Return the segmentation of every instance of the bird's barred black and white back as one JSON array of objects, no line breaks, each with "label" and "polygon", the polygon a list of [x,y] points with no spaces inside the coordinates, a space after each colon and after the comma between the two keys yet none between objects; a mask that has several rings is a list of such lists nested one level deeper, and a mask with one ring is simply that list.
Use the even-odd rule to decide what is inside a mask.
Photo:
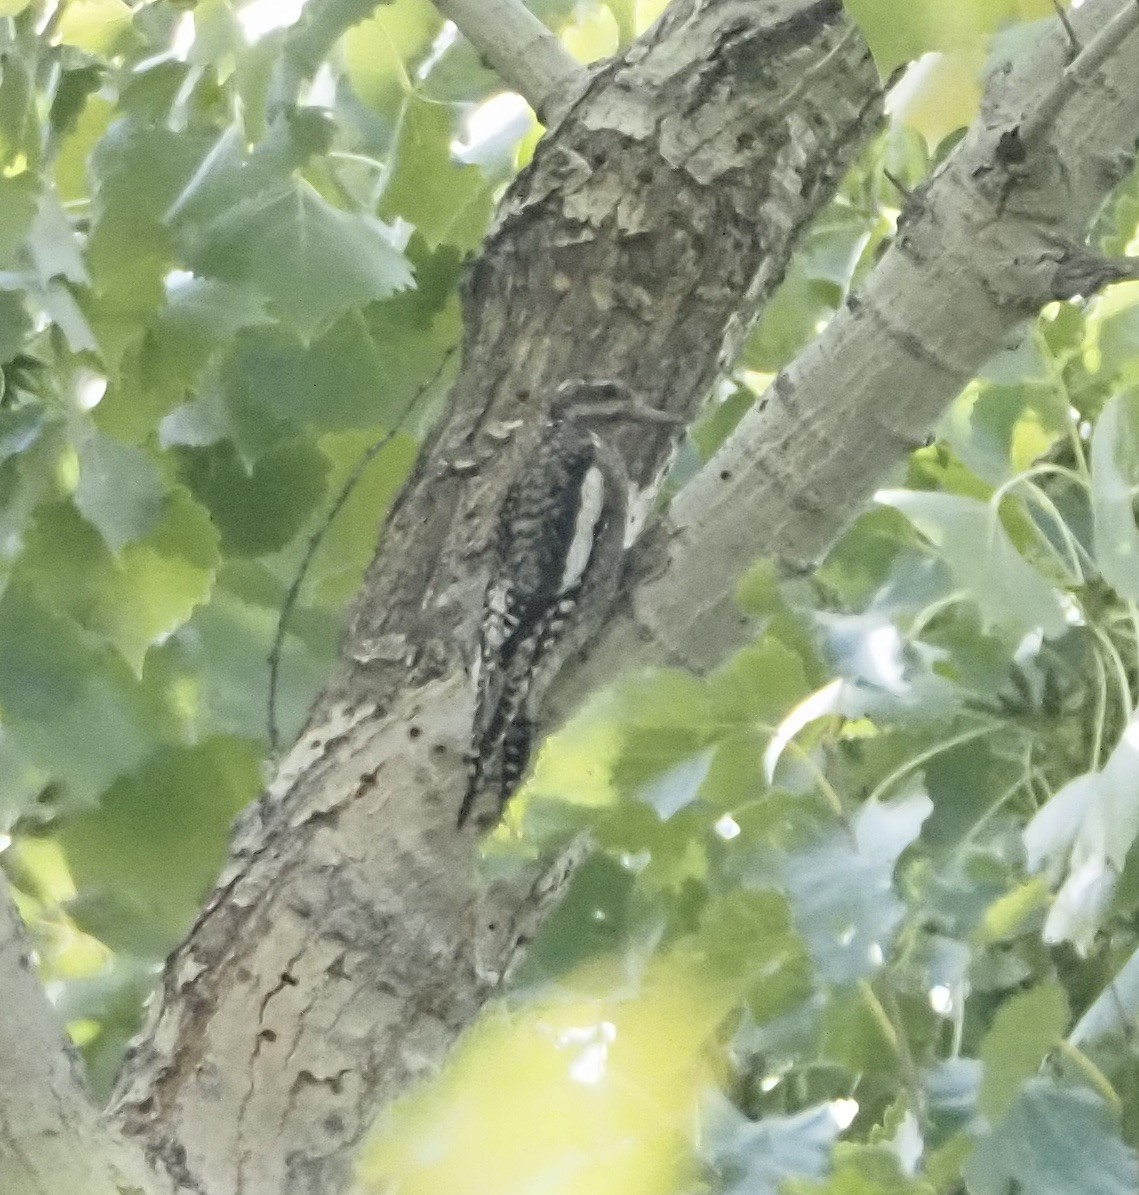
[{"label": "bird's barred black and white back", "polygon": [[618,453],[582,422],[555,413],[547,424],[537,450],[510,486],[501,508],[490,582],[486,591],[475,680],[477,697],[472,737],[470,782],[460,815],[460,824],[473,817],[481,823],[495,820],[522,777],[529,759],[539,702],[547,686],[567,660],[587,643],[595,619],[582,616],[583,601],[600,603],[602,615],[616,591],[623,548],[628,483]]},{"label": "bird's barred black and white back", "polygon": [[614,427],[622,421],[678,425],[679,419],[634,402],[627,388],[618,382],[565,382],[554,397],[537,446],[510,485],[500,508],[490,578],[485,592],[479,653],[475,668],[476,703],[471,742],[469,781],[458,824],[472,821],[481,827],[495,822],[522,778],[528,764],[542,699],[559,670],[590,641],[602,624],[618,591],[624,556],[629,483],[622,455],[610,438]]}]

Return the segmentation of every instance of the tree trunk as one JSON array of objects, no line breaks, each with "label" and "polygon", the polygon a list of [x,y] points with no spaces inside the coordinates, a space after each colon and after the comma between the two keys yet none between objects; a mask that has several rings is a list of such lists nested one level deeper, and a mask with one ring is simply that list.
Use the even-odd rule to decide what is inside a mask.
[{"label": "tree trunk", "polygon": [[[229,864],[206,911],[169,964],[144,1037],[127,1064],[114,1101],[115,1119],[163,1161],[185,1189],[217,1195],[338,1191],[375,1109],[436,1070],[449,1047],[499,985],[562,891],[572,858],[488,892],[477,882],[475,838],[456,829],[474,701],[466,666],[472,658],[495,512],[543,397],[566,377],[616,377],[679,416],[694,413],[780,279],[800,231],[828,199],[880,114],[880,87],[866,47],[834,1],[681,0],[626,55],[604,66],[547,137],[510,192],[466,287],[463,362],[448,412],[399,501],[350,622],[341,668],[269,792],[240,828]],[[640,436],[622,444],[633,479],[647,489],[668,458],[668,436]]]},{"label": "tree trunk", "polygon": [[[187,939],[170,959],[143,1036],[128,1058],[112,1107],[113,1119],[184,1192],[225,1195],[340,1191],[375,1110],[436,1070],[448,1048],[496,990],[558,899],[576,861],[574,853],[492,888],[479,886],[474,837],[455,828],[474,699],[468,677],[495,513],[513,466],[535,435],[532,414],[561,379],[617,376],[665,410],[691,416],[779,280],[801,229],[822,206],[878,116],[881,90],[865,49],[832,0],[678,0],[658,25],[567,104],[549,103],[561,116],[513,187],[466,287],[464,358],[449,410],[399,501],[350,622],[339,671],[266,795],[242,820],[218,888]],[[869,283],[747,418],[719,461],[681,495],[626,608],[614,617],[598,652],[559,685],[558,704],[645,658],[711,664],[741,636],[729,598],[733,573],[765,550],[791,570],[807,567],[1009,331],[1050,297],[1093,289],[1116,274],[1079,247],[1089,218],[1134,156],[1139,114],[1139,9],[1129,0],[1089,0],[1074,18],[1086,50],[1072,61],[1060,25],[1045,32],[999,80],[984,117],[947,166],[908,207],[896,241]],[[39,1034],[43,1066],[21,1064],[30,1091],[59,1092],[58,1130],[85,1139],[89,1121],[64,1114],[79,1089],[59,1068],[63,1048]],[[622,444],[633,477],[648,496],[668,454],[667,438],[641,435]],[[105,1174],[115,1173],[93,1145],[89,1159]],[[6,1134],[20,1133],[16,1117],[0,1115]]]}]

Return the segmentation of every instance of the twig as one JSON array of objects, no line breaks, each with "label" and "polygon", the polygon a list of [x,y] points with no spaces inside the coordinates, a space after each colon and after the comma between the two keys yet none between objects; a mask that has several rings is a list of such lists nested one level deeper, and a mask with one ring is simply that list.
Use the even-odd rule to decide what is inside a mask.
[{"label": "twig", "polygon": [[1078,55],[1082,49],[1082,44],[1073,27],[1061,0],[1051,0],[1056,14],[1068,38],[1073,56]]},{"label": "twig", "polygon": [[[1114,52],[1120,43],[1139,29],[1139,3],[1132,3],[1118,12],[1103,28],[1068,64],[1051,90],[1038,105],[1030,117],[1024,121],[1019,130],[1019,139],[1024,146],[1036,139],[1052,126],[1073,92],[1077,90],[1084,78],[1101,66]],[[1065,13],[1064,19],[1065,29],[1071,25]]]},{"label": "twig", "polygon": [[276,754],[280,740],[277,713],[281,656],[290,618],[316,554],[333,522],[348,500],[368,467],[380,452],[391,443],[421,399],[438,381],[459,348],[457,343],[447,350],[434,373],[417,389],[392,427],[367,448],[345,481],[321,523],[310,537],[296,574],[287,592],[279,613],[272,646],[268,657],[269,677],[267,700],[267,729],[271,753]]},{"label": "twig", "polygon": [[557,39],[520,0],[433,0],[439,11],[453,22],[485,61],[508,86],[523,96],[545,124],[549,125],[571,105],[589,77],[587,70],[572,58]]},{"label": "twig", "polygon": [[886,167],[882,167],[882,172],[887,181],[897,190],[906,201],[912,200],[913,195],[912,190],[905,185],[893,172]]}]

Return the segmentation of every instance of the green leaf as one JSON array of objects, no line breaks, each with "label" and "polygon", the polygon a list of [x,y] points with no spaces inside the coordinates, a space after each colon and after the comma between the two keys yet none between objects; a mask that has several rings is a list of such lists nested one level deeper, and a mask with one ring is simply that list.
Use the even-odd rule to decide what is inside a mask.
[{"label": "green leaf", "polygon": [[132,227],[137,229],[141,222],[160,223],[200,166],[215,138],[200,131],[176,132],[166,127],[151,127],[130,117],[115,121],[95,147],[91,163],[97,203],[96,221],[112,221],[124,252],[129,252]]},{"label": "green leaf", "polygon": [[717,1094],[708,1099],[705,1115],[706,1125],[701,1135],[704,1157],[718,1178],[717,1189],[727,1195],[779,1195],[787,1178],[819,1178],[828,1170],[831,1147],[840,1133],[838,1124],[828,1105],[813,1107],[791,1116],[769,1116],[758,1122],[748,1120]]},{"label": "green leaf", "polygon": [[287,33],[270,96],[270,106],[287,108],[294,104],[302,83],[313,76],[345,31],[366,18],[377,6],[379,0],[309,0],[296,23]]},{"label": "green leaf", "polygon": [[28,246],[37,275],[44,284],[58,278],[77,284],[87,284],[89,277],[75,234],[54,192],[46,189],[40,192],[37,212],[28,237]]},{"label": "green leaf", "polygon": [[1099,351],[1101,372],[1124,384],[1133,384],[1139,380],[1139,364],[1136,360],[1136,338],[1139,334],[1139,286],[1130,281],[1111,288],[1097,307],[1098,325],[1096,343]]},{"label": "green leaf", "polygon": [[153,747],[157,712],[136,694],[126,667],[94,650],[74,622],[48,608],[23,580],[10,583],[0,602],[0,711],[5,731],[0,741],[0,773],[16,772],[41,789],[50,784],[59,788],[63,805],[89,805],[116,776],[134,769]]},{"label": "green leaf", "polygon": [[[407,433],[397,433],[366,468],[343,507],[324,535],[320,549],[309,570],[307,591],[315,603],[337,608],[355,594],[366,567],[375,554],[377,531],[383,524],[384,515],[409,474],[418,454],[419,442]],[[365,433],[351,432],[326,435],[319,441],[321,450],[334,465],[328,487],[329,494],[338,494],[350,475],[360,464],[363,454],[371,449],[378,437],[377,429]]]},{"label": "green leaf", "polygon": [[261,789],[260,754],[244,742],[217,738],[189,748],[166,750],[135,775],[118,780],[103,796],[99,808],[72,819],[58,835],[80,894],[88,901],[97,895],[120,913],[120,940],[131,941],[131,922],[150,932],[158,931],[170,945],[179,939],[191,923],[220,866],[232,818]]},{"label": "green leaf", "polygon": [[80,519],[70,505],[62,503],[40,509],[24,557],[30,577],[56,609],[67,611],[78,623],[113,646],[138,674],[148,650],[189,619],[195,607],[208,596],[217,562],[217,535],[203,510],[178,486],[164,500],[161,516],[146,538],[134,540],[113,556],[95,529]]},{"label": "green leaf", "polygon": [[[194,723],[202,733],[225,733],[262,741],[266,734],[268,661],[284,587],[275,589],[272,604],[267,604],[236,584],[231,566],[212,592],[210,602],[196,611],[191,621],[162,648],[151,652],[146,665],[160,667],[175,687],[195,693]],[[287,742],[299,731],[312,703],[335,661],[339,620],[304,609],[295,611],[282,650],[279,679],[278,714],[283,740]]]},{"label": "green leaf", "polygon": [[709,688],[715,709],[713,717],[720,721],[747,724],[775,724],[810,692],[803,661],[799,654],[769,634],[760,641],[735,653],[729,662],[716,671],[710,679]]},{"label": "green leaf", "polygon": [[1095,556],[1104,578],[1122,596],[1131,600],[1139,600],[1139,530],[1136,526],[1134,507],[1134,491],[1139,482],[1139,391],[1128,391],[1111,398],[1103,409],[1094,431],[1091,450]]},{"label": "green leaf", "polygon": [[17,255],[29,234],[38,209],[39,181],[33,173],[27,171],[12,177],[0,175],[0,269],[12,269],[17,263]]},{"label": "green leaf", "polygon": [[1036,1074],[1044,1059],[1056,1045],[1067,1027],[1069,1012],[1066,995],[1058,985],[1045,983],[1013,996],[1001,1006],[980,1050],[984,1069],[978,1101],[979,1108],[992,1123],[997,1123],[1013,1105],[1025,1080]]},{"label": "green leaf", "polygon": [[123,0],[69,0],[57,30],[57,38],[62,44],[74,46],[92,53],[106,54],[112,52],[120,38],[130,28],[131,10]]},{"label": "green leaf", "polygon": [[320,450],[306,440],[284,441],[260,458],[250,472],[243,466],[233,446],[226,442],[201,450],[181,450],[182,473],[192,492],[209,510],[221,534],[223,551],[238,556],[259,556],[281,549],[296,535],[323,502],[330,463]]},{"label": "green leaf", "polygon": [[593,957],[619,950],[629,922],[629,905],[635,880],[633,873],[605,854],[594,854],[575,872],[567,893],[511,982],[522,987],[566,975],[576,966]]},{"label": "green leaf", "polygon": [[408,65],[422,60],[428,53],[440,27],[440,12],[426,0],[395,0],[379,7],[373,16],[350,29],[345,36],[343,46],[347,78],[356,96],[376,113],[395,114],[406,93]]},{"label": "green leaf", "polygon": [[889,0],[843,0],[848,11],[866,37],[881,71],[886,75],[902,63],[929,51],[980,51],[990,35],[1009,22],[1053,16],[1050,0],[960,0],[952,5],[944,5],[935,0],[914,0],[900,7]]},{"label": "green leaf", "polygon": [[334,431],[390,425],[402,414],[390,407],[388,389],[382,382],[380,356],[359,312],[352,311],[343,316],[324,334],[307,346],[283,328],[253,329],[238,338],[221,371],[220,384],[240,448],[249,456],[256,456],[287,432],[306,427]]},{"label": "green leaf", "polygon": [[[274,322],[259,295],[217,280],[188,277],[166,283],[166,301],[140,340],[121,362],[119,373],[94,415],[100,427],[120,438],[143,443],[154,434],[155,425],[196,386],[209,361],[228,347],[240,329]],[[231,430],[218,413],[216,433],[206,443],[220,438]],[[168,436],[166,426],[159,427],[162,446],[185,441]]]},{"label": "green leaf", "polygon": [[77,628],[67,620],[50,611],[22,585],[10,584],[0,601],[0,707],[6,719],[14,715],[30,719],[48,718],[59,708],[73,703],[80,695],[93,663],[89,652]]},{"label": "green leaf", "polygon": [[654,810],[662,820],[667,820],[694,802],[708,773],[715,752],[710,748],[682,760],[669,768],[653,776],[638,788],[634,794],[636,798]]},{"label": "green leaf", "polygon": [[1038,629],[1050,636],[1061,635],[1068,627],[1063,607],[1054,589],[1015,549],[993,504],[955,494],[893,490],[878,494],[879,501],[903,513],[937,547],[963,589],[977,602],[985,625],[1001,627],[1021,635]]},{"label": "green leaf", "polygon": [[785,898],[772,890],[745,891],[741,890],[713,900],[703,912],[698,935],[701,952],[713,972],[745,987],[748,1009],[756,1025],[763,1025],[790,1012],[808,999],[812,990],[812,967],[802,942],[793,929],[791,911]]},{"label": "green leaf", "polygon": [[789,1179],[781,1195],[934,1195],[935,1189],[930,1183],[906,1174],[897,1153],[886,1145],[839,1142],[834,1149],[834,1173],[822,1183]]},{"label": "green leaf", "polygon": [[894,931],[901,920],[905,909],[893,891],[893,871],[899,856],[917,837],[933,806],[925,794],[917,792],[885,804],[867,802],[854,816],[853,839],[838,827],[823,834],[812,846],[788,855],[782,862],[782,878],[790,897],[796,925],[820,974],[830,983],[849,984],[879,969],[889,951]]},{"label": "green leaf", "polygon": [[413,276],[384,225],[365,215],[352,215],[332,207],[306,184],[299,184],[289,190],[247,200],[211,225],[189,255],[188,262],[196,272],[241,285],[252,285],[306,337],[347,309],[411,286]]},{"label": "green leaf", "polygon": [[389,172],[380,202],[379,216],[390,221],[400,216],[413,224],[431,248],[445,241],[472,252],[481,243],[491,212],[491,193],[480,169],[472,165],[461,165],[453,160],[451,146],[457,132],[454,112],[449,105],[428,101],[413,93],[406,98],[390,160]]},{"label": "green leaf", "polygon": [[26,43],[22,46],[9,48],[5,54],[4,69],[0,77],[0,164],[6,170],[20,170],[37,165],[39,136],[34,75],[37,55]]},{"label": "green leaf", "polygon": [[139,449],[93,431],[79,447],[79,479],[74,498],[77,508],[99,531],[112,551],[119,552],[126,544],[145,537],[158,522],[166,494],[166,487],[149,455]]},{"label": "green leaf", "polygon": [[45,425],[44,411],[39,407],[31,404],[14,409],[0,410],[0,463],[21,454],[38,441]]},{"label": "green leaf", "polygon": [[1139,1157],[1122,1142],[1109,1108],[1099,1096],[1086,1089],[1063,1089],[1046,1079],[1032,1079],[1025,1085],[1002,1123],[978,1144],[963,1173],[973,1195],[1007,1195],[1011,1188],[1032,1195],[1135,1195]]},{"label": "green leaf", "polygon": [[32,325],[31,319],[22,292],[0,289],[0,362],[7,362],[19,352]]}]

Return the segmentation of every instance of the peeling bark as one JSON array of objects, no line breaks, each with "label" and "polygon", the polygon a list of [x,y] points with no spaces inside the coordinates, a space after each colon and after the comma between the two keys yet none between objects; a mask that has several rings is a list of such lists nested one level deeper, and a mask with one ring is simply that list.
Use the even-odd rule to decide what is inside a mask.
[{"label": "peeling bark", "polygon": [[[126,1062],[111,1114],[182,1191],[213,1195],[342,1190],[355,1148],[378,1108],[436,1069],[448,1048],[497,989],[559,898],[577,860],[574,852],[489,887],[478,880],[472,837],[455,829],[473,701],[467,676],[494,512],[518,454],[527,450],[540,400],[563,377],[619,376],[669,411],[690,415],[778,282],[799,231],[824,202],[877,114],[878,86],[865,52],[831,0],[680,0],[652,32],[593,78],[512,189],[467,287],[465,357],[451,407],[395,511],[351,622],[340,671],[265,797],[242,819],[220,884],[185,943],[171,957],[144,1034]],[[1139,116],[1139,11],[1130,0],[1090,0],[1072,19],[1088,50],[1072,62],[1059,24],[996,83],[983,119],[945,169],[909,207],[896,243],[870,281],[744,423],[715,467],[686,489],[663,530],[635,591],[635,614],[620,614],[588,665],[559,686],[562,696],[612,677],[628,661],[681,658],[698,669],[716,661],[742,634],[728,596],[730,575],[759,552],[773,552],[787,570],[806,569],[1010,330],[1048,299],[1131,272],[1095,261],[1080,244],[1089,217],[1133,159]],[[21,1102],[0,1098],[0,1186],[22,1195],[63,1189],[137,1195],[166,1190],[89,1109],[18,932],[0,917],[0,994],[10,1018],[0,1036],[0,1073]],[[668,442],[639,435],[622,446],[646,493],[668,457]]]},{"label": "peeling bark", "polygon": [[[665,409],[691,416],[780,279],[801,230],[825,203],[880,113],[880,86],[866,49],[834,0],[681,0],[625,56],[602,67],[514,184],[466,286],[464,360],[448,412],[399,501],[350,622],[340,670],[269,793],[243,821],[219,887],[190,935],[170,960],[143,1037],[126,1063],[113,1105],[116,1122],[143,1139],[185,1190],[218,1195],[336,1192],[345,1182],[355,1147],[380,1106],[437,1069],[449,1046],[497,988],[562,893],[574,854],[487,888],[476,877],[474,837],[456,830],[473,702],[468,677],[495,513],[518,454],[527,450],[542,400],[565,377],[618,377]],[[621,445],[636,483],[649,489],[669,457],[669,436],[642,432]]]},{"label": "peeling bark", "polygon": [[[825,200],[877,113],[878,85],[863,48],[840,21],[837,3],[682,1],[625,57],[602,68],[517,181],[467,285],[465,358],[450,410],[401,498],[350,624],[341,668],[268,794],[242,822],[225,875],[193,932],[171,959],[145,1034],[123,1073],[114,1113],[189,1190],[212,1194],[338,1191],[374,1110],[435,1070],[451,1043],[495,991],[557,900],[575,861],[571,855],[488,888],[477,879],[472,838],[455,830],[473,701],[467,676],[494,512],[544,396],[564,377],[618,376],[670,412],[691,414],[778,281],[799,231]],[[773,551],[787,569],[807,568],[990,353],[1027,314],[1070,285],[1084,227],[1134,154],[1136,51],[1126,0],[1090,0],[1075,17],[1089,50],[1116,16],[1116,40],[1098,60],[1071,63],[1059,24],[994,86],[984,119],[938,178],[908,210],[896,244],[868,285],[781,380],[729,445],[723,461],[687,489],[657,547],[671,569],[636,591],[636,617],[621,615],[586,669],[560,686],[563,694],[610,677],[628,660],[683,658],[702,668],[741,635],[727,596],[730,576],[758,552]],[[637,482],[648,489],[667,458],[668,442],[642,434],[622,444]]]}]

